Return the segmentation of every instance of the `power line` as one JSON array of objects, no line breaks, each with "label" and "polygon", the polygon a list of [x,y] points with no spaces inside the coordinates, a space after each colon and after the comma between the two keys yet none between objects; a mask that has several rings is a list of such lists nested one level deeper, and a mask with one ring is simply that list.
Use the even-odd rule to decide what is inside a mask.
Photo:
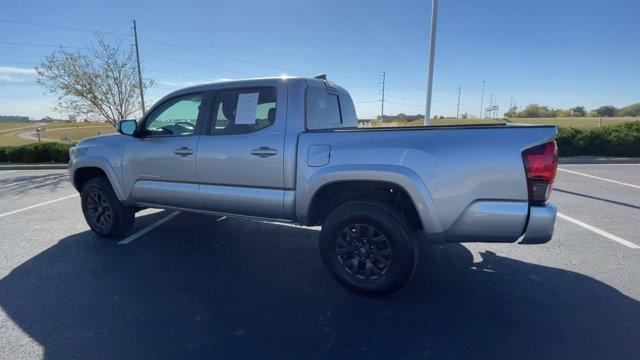
[{"label": "power line", "polygon": [[0,19],[0,22],[5,23],[17,24],[24,25],[44,27],[51,28],[74,31],[78,31],[107,34],[123,36],[134,37],[130,34],[116,32],[104,31],[93,29],[74,27],[58,25],[37,23]]},{"label": "power line", "polygon": [[355,93],[355,94],[350,92],[350,96],[352,97],[369,96],[375,96],[378,94],[371,93],[361,94]]},{"label": "power line", "polygon": [[[421,108],[425,107],[423,105],[407,104],[403,104],[392,102],[386,101],[387,104],[398,106],[407,107],[414,107]],[[440,108],[452,108],[456,106],[458,104],[451,104],[449,105],[434,105],[431,107]]]},{"label": "power line", "polygon": [[[437,98],[441,100],[450,100],[452,101],[457,98],[457,95],[446,95],[442,94],[438,95],[439,94],[434,94],[434,98]],[[391,98],[402,100],[410,101],[414,101],[417,99],[413,99],[411,98],[398,96],[392,95],[386,95],[386,97]]]},{"label": "power line", "polygon": [[247,76],[256,77],[257,75],[225,69],[211,66],[198,64],[194,63],[186,62],[178,60],[161,57],[147,54],[146,57],[150,58],[154,58],[159,60],[171,62],[197,67],[216,70],[221,71],[238,74]]},{"label": "power line", "polygon": [[174,87],[167,86],[153,85],[155,86],[151,89],[156,89],[169,90],[173,91],[177,89]]},{"label": "power line", "polygon": [[414,89],[416,90],[425,91],[425,88],[416,87],[410,86],[397,82],[392,81],[388,81],[389,84],[394,84],[400,86],[402,86],[404,88]]},{"label": "power line", "polygon": [[[162,45],[206,55],[263,67],[290,72],[297,72],[301,73],[312,74],[312,72],[304,70],[288,68],[253,61],[206,51],[168,42],[145,37],[139,37],[141,39]],[[35,26],[73,31],[80,31],[115,35],[135,38],[135,35],[125,33],[77,27],[48,24],[0,19],[0,22],[23,25]],[[376,77],[363,77],[344,75],[333,75],[333,76],[346,79],[360,79],[365,80],[376,79]],[[0,44],[25,45],[53,47],[58,47],[57,45],[20,43],[0,42]],[[227,70],[221,70],[225,71],[232,72]],[[241,74],[240,72],[234,72]]]},{"label": "power line", "polygon": [[[230,56],[197,49],[189,47],[182,45],[175,44],[164,41],[157,40],[145,37],[141,37],[141,39],[166,46],[176,48],[193,52],[201,54],[220,58],[249,64],[257,66],[290,72],[295,73],[297,72],[300,73],[312,74],[314,72],[299,69],[291,68],[287,68],[253,61]],[[376,79],[376,77],[361,77],[342,75],[331,75],[336,77],[348,79],[360,79],[365,80]]]},{"label": "power line", "polygon": [[[0,44],[10,45],[31,46],[50,47],[57,48],[61,46],[59,45],[46,44],[36,43],[16,42],[14,42],[0,41]],[[80,47],[68,46],[64,46],[62,47],[69,48],[78,48]]]},{"label": "power line", "polygon": [[376,84],[373,84],[375,85],[352,85],[346,86],[344,87],[351,88],[374,88],[380,85]]},{"label": "power line", "polygon": [[408,107],[416,107],[423,108],[421,107],[423,106],[419,105],[403,104],[391,102],[386,102],[389,104],[397,106]]},{"label": "power line", "polygon": [[[167,46],[189,51],[201,54],[212,56],[234,61],[241,62],[258,66],[266,67],[279,70],[296,72],[297,70],[294,71],[291,69],[259,63],[251,61],[228,56],[209,52],[196,49],[188,47],[182,45],[178,45],[166,42],[145,37],[141,37],[141,39],[155,43]],[[298,71],[301,72],[307,72],[305,71]]]},{"label": "power line", "polygon": [[206,82],[206,81],[196,77],[183,75],[174,73],[161,71],[150,69],[145,69],[146,72],[150,72],[155,73],[172,76],[179,77],[183,78],[197,81]]},{"label": "power line", "polygon": [[0,64],[9,65],[37,65],[36,63],[30,62],[0,62]]}]

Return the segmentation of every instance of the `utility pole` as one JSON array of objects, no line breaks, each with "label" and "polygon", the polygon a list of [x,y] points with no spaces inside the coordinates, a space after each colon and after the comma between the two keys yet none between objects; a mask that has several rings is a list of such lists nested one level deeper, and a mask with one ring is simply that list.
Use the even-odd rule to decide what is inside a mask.
[{"label": "utility pole", "polygon": [[136,55],[137,67],[139,87],[141,100],[141,106],[143,114],[146,112],[145,105],[143,90],[143,84],[142,80],[139,53],[138,41],[137,32],[136,22],[137,21],[133,20],[133,26],[134,36]]},{"label": "utility pole", "polygon": [[480,107],[479,118],[483,118],[483,110],[484,112],[483,105],[484,97],[486,81],[483,80],[482,83],[482,88],[481,103]]},{"label": "utility pole", "polygon": [[[492,119],[495,119],[497,116],[497,111],[499,106],[497,104],[497,94],[494,94],[494,98],[492,102],[492,104],[493,104],[492,109],[493,107],[492,114]],[[495,103],[493,103],[494,102],[495,100]]]},{"label": "utility pole", "polygon": [[436,27],[437,29],[437,14],[438,0],[432,0],[431,18],[430,35],[429,58],[428,70],[427,89],[425,111],[424,126],[430,125],[430,113],[432,93],[433,73],[435,53]]},{"label": "utility pole", "polygon": [[461,86],[458,86],[458,94],[457,109],[456,118],[459,118],[460,103],[461,93]]},{"label": "utility pole", "polygon": [[385,92],[385,86],[386,76],[386,72],[383,72],[382,75],[382,90],[381,109],[381,120],[384,121],[384,110]]},{"label": "utility pole", "polygon": [[490,120],[493,116],[493,97],[493,93],[489,94],[490,98],[489,99],[489,106],[487,109],[485,117],[488,117]]}]

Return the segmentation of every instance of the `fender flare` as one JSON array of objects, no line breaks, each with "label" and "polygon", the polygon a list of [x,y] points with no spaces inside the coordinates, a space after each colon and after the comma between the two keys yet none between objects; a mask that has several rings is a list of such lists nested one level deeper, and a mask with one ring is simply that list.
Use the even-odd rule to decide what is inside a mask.
[{"label": "fender flare", "polygon": [[89,157],[84,157],[75,160],[73,164],[70,168],[71,179],[75,187],[75,175],[77,171],[82,168],[97,168],[103,171],[106,175],[119,201],[126,201],[126,198],[122,189],[121,185],[115,172],[106,158],[95,156],[91,156]]},{"label": "fender flare", "polygon": [[298,188],[296,196],[296,206],[297,218],[303,222],[307,220],[311,204],[315,195],[323,186],[337,182],[360,181],[374,181],[391,183],[405,190],[416,208],[425,233],[430,234],[442,234],[442,229],[433,199],[428,189],[419,175],[407,167],[396,165],[363,164],[361,165],[340,165],[324,167],[311,175],[306,181],[298,182],[306,184],[303,188]]}]

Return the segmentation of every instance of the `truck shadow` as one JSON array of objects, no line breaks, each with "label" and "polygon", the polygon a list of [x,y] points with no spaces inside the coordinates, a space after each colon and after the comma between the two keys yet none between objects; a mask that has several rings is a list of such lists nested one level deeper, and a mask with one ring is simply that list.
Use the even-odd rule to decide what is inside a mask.
[{"label": "truck shadow", "polygon": [[0,179],[0,199],[4,199],[14,197],[23,193],[28,190],[45,189],[49,191],[54,191],[60,188],[69,186],[69,176],[65,173],[54,173],[56,174],[38,175],[32,175],[22,176],[6,179]]},{"label": "truck shadow", "polygon": [[92,233],[85,232],[69,236],[16,268],[0,281],[0,305],[12,323],[42,346],[46,358],[344,358],[348,357],[387,358],[640,358],[640,303],[605,284],[582,274],[515,260],[487,252],[481,253],[482,261],[474,263],[472,254],[460,244],[437,247],[425,250],[414,278],[402,291],[389,298],[378,299],[355,296],[338,286],[325,271],[318,256],[317,230],[236,219],[218,221],[206,216],[182,214],[127,246],[96,242]]}]

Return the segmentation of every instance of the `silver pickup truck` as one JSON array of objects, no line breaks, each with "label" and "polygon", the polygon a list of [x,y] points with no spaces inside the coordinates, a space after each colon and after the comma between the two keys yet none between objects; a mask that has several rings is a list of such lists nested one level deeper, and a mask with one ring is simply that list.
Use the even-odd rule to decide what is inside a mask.
[{"label": "silver pickup truck", "polygon": [[91,229],[102,238],[117,238],[126,235],[134,222],[136,210],[149,207],[194,212],[278,220],[313,226],[322,226],[319,243],[321,258],[331,274],[346,288],[368,295],[392,294],[406,283],[414,271],[422,243],[491,242],[543,243],[551,240],[557,209],[547,202],[557,168],[556,128],[552,126],[474,125],[394,128],[358,128],[354,104],[347,91],[331,82],[313,78],[273,78],[214,83],[187,88],[172,93],[156,103],[139,121],[123,120],[118,125],[119,134],[95,137],[81,141],[70,152],[70,177],[81,196],[82,210]]}]

